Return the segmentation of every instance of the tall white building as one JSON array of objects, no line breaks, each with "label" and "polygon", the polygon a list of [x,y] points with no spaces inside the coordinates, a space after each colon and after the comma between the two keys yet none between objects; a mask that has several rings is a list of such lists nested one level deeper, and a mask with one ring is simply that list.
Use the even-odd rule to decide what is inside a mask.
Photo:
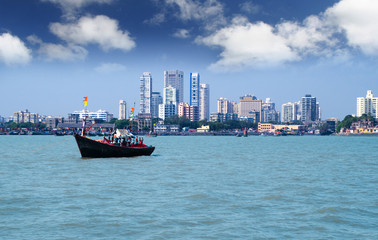
[{"label": "tall white building", "polygon": [[163,103],[166,104],[173,104],[178,105],[177,98],[177,89],[171,86],[170,86],[163,88]]},{"label": "tall white building", "polygon": [[305,123],[316,121],[318,120],[318,116],[319,104],[317,107],[316,97],[312,97],[310,94],[306,94],[304,98],[303,96],[301,99],[301,121]]},{"label": "tall white building", "polygon": [[118,118],[119,120],[123,120],[127,119],[127,106],[126,101],[122,100],[120,100],[119,105],[119,114]]},{"label": "tall white building", "polygon": [[226,114],[229,113],[233,113],[233,106],[230,101],[226,98],[220,97],[217,102],[217,112],[220,113]]},{"label": "tall white building", "polygon": [[298,104],[294,102],[295,103],[289,102],[287,103],[282,105],[281,114],[281,121],[285,123],[286,122],[290,122],[298,120],[297,118],[298,112],[297,113],[298,105]]},{"label": "tall white building", "polygon": [[176,97],[177,98],[176,100],[177,104],[181,102],[184,102],[184,75],[183,71],[175,70],[172,70],[168,71],[164,71],[164,88],[171,86],[177,90]]},{"label": "tall white building", "polygon": [[210,93],[209,84],[200,84],[199,93],[199,120],[210,120]]},{"label": "tall white building", "polygon": [[140,78],[140,113],[151,113],[151,105],[152,87],[152,78],[151,73],[147,72],[144,72],[142,76]]},{"label": "tall white building", "polygon": [[190,104],[191,106],[195,106],[199,107],[199,97],[200,81],[200,77],[199,73],[190,73]]},{"label": "tall white building", "polygon": [[368,90],[366,96],[367,97],[358,97],[357,100],[357,117],[363,116],[361,115],[363,114],[367,114],[371,113],[374,118],[378,118],[378,98],[376,97],[374,97],[372,90]]}]

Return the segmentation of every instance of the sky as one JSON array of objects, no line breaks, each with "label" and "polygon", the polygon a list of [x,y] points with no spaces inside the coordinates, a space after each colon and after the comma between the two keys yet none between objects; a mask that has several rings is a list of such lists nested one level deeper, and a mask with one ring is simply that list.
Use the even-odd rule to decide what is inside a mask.
[{"label": "sky", "polygon": [[153,80],[153,91],[163,92],[163,70],[180,70],[184,72],[184,99],[189,103],[189,73],[200,72],[200,82],[210,84],[210,112],[216,112],[217,99],[221,97],[236,101],[245,94],[252,94],[260,99],[271,98],[280,112],[282,103],[298,101],[307,94],[315,96],[320,105],[323,119],[334,117],[342,119],[349,114],[356,114],[356,98],[364,96],[369,89],[378,96],[378,0],[372,0],[188,0],[1,0],[0,5],[0,117],[11,117],[15,111],[26,110],[44,115],[67,117],[68,113],[83,109],[83,97],[88,96],[88,111],[106,110],[118,117],[118,104],[120,99],[126,100],[129,109],[135,105],[139,110],[139,79],[144,72],[151,72]]}]

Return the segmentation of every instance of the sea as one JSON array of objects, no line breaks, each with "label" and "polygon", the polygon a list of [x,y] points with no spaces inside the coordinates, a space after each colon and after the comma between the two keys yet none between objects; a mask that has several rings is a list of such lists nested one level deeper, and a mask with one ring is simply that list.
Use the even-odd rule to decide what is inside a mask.
[{"label": "sea", "polygon": [[378,239],[378,137],[360,136],[255,136],[244,137],[224,136],[171,136],[145,137],[144,142],[157,147],[151,156],[124,158],[114,158],[82,159],[73,136],[0,136],[0,239],[184,239]]}]

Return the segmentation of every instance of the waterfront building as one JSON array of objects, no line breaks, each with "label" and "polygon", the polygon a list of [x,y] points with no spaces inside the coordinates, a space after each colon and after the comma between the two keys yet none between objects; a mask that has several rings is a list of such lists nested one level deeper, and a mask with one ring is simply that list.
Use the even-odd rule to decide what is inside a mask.
[{"label": "waterfront building", "polygon": [[374,118],[378,118],[378,97],[374,97],[372,90],[368,90],[366,96],[367,97],[358,97],[357,100],[357,117],[361,117],[363,113],[364,114],[368,114],[370,113]]},{"label": "waterfront building", "polygon": [[[113,117],[113,114],[108,113],[108,111],[99,109],[101,110],[99,110],[95,112],[89,112],[88,110],[74,111],[71,116],[72,119],[77,119],[81,120],[82,119],[86,116],[95,120],[101,120],[105,122],[109,122]],[[76,115],[76,117],[72,116],[75,115]]]},{"label": "waterfront building", "polygon": [[200,101],[199,106],[199,120],[209,120],[210,116],[209,117],[210,109],[210,93],[209,84],[200,84],[199,101]]},{"label": "waterfront building", "polygon": [[159,124],[154,126],[154,131],[157,133],[175,133],[179,132],[179,125],[169,125]]},{"label": "waterfront building", "polygon": [[195,106],[199,107],[199,97],[200,81],[200,77],[199,73],[190,73],[190,104],[191,106]]},{"label": "waterfront building", "polygon": [[173,116],[176,115],[177,107],[176,109],[176,104],[171,103],[167,104],[164,104],[164,103],[159,105],[159,118],[165,120],[165,119]]},{"label": "waterfront building", "polygon": [[163,99],[160,93],[161,92],[152,92],[151,99],[151,110],[152,118],[158,118],[159,116],[159,104],[161,104],[163,103]]},{"label": "waterfront building", "polygon": [[245,117],[250,118],[247,116],[251,114],[249,113],[259,113],[259,117],[256,119],[258,122],[261,122],[262,118],[261,120],[262,114],[261,115],[262,109],[262,100],[258,99],[253,95],[248,94],[240,98],[239,109],[238,107],[239,111],[238,114],[240,119],[241,118]]},{"label": "waterfront building", "polygon": [[122,100],[120,100],[119,105],[119,111],[118,120],[123,120],[127,119],[127,106],[126,101]]},{"label": "waterfront building", "polygon": [[153,130],[152,127],[152,114],[150,113],[139,113],[137,117],[138,131],[146,131],[148,132]]},{"label": "waterfront building", "polygon": [[301,99],[301,121],[305,123],[313,122],[318,120],[317,109],[318,109],[317,106],[316,97],[312,97],[310,94],[306,94],[304,98],[303,96]]},{"label": "waterfront building", "polygon": [[199,121],[199,108],[196,106],[191,106],[187,103],[182,103],[184,102],[180,103],[179,102],[178,109],[178,116],[181,117],[185,117],[191,121]]},{"label": "waterfront building", "polygon": [[281,117],[281,121],[286,123],[287,122],[292,122],[298,120],[297,116],[298,114],[298,108],[299,104],[294,102],[287,102],[289,103],[282,104]]},{"label": "waterfront building", "polygon": [[57,128],[58,124],[62,123],[64,122],[64,118],[62,117],[55,117],[49,116],[45,119],[46,127],[47,128]]},{"label": "waterfront building", "polygon": [[23,123],[34,123],[34,124],[39,122],[39,115],[36,113],[32,113],[27,110],[27,109],[24,111],[20,111],[14,112],[13,118],[13,122],[18,123],[16,124]]},{"label": "waterfront building", "polygon": [[286,131],[298,133],[299,132],[304,131],[304,125],[284,125],[268,123],[258,123],[258,132],[263,132],[274,133],[278,131]]},{"label": "waterfront building", "polygon": [[171,87],[175,88],[177,92],[176,95],[176,100],[172,102],[178,102],[176,103],[184,102],[184,75],[183,71],[175,70],[171,70],[169,71],[164,71],[164,88]]},{"label": "waterfront building", "polygon": [[234,113],[233,110],[233,106],[230,101],[226,98],[221,97],[221,98],[218,99],[217,104],[217,112],[220,113],[225,114],[230,113]]},{"label": "waterfront building", "polygon": [[152,78],[151,73],[147,72],[144,72],[142,76],[140,78],[140,113],[151,113],[151,104],[152,86]]},{"label": "waterfront building", "polygon": [[266,98],[266,100],[262,105],[262,122],[266,122],[279,121],[278,115],[276,110],[275,109],[275,103],[272,102],[270,98]]},{"label": "waterfront building", "polygon": [[189,118],[189,104],[187,103],[182,102],[178,104],[178,117],[185,117]]},{"label": "waterfront building", "polygon": [[210,121],[213,122],[225,122],[231,120],[238,120],[238,114],[234,113],[229,113],[223,114],[225,113],[211,113],[210,116]]}]

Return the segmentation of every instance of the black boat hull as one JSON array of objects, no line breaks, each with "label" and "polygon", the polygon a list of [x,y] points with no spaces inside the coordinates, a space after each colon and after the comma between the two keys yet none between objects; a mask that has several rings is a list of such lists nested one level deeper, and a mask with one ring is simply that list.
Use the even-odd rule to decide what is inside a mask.
[{"label": "black boat hull", "polygon": [[95,140],[75,134],[74,136],[78,145],[80,151],[83,158],[98,158],[121,157],[128,157],[143,156],[143,155],[147,156],[151,155],[155,148],[155,147],[151,146],[143,147],[123,147],[99,142]]}]

